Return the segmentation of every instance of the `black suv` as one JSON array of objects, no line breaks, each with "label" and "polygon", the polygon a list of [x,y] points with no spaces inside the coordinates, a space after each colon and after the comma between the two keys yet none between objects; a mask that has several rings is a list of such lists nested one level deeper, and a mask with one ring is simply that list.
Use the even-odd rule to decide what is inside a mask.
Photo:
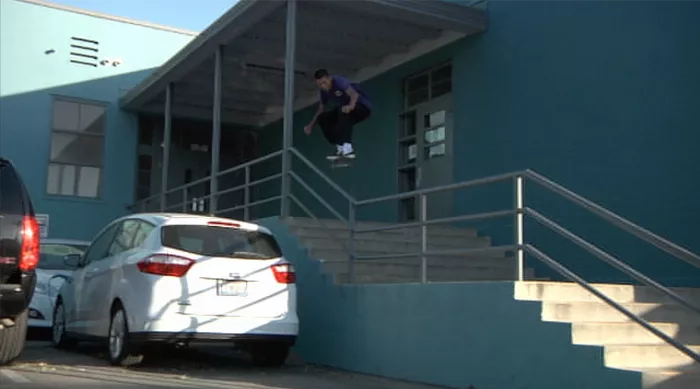
[{"label": "black suv", "polygon": [[32,298],[35,284],[35,269],[40,257],[40,233],[30,198],[19,174],[11,162],[0,157],[0,366],[9,363],[18,358],[24,348],[28,321],[28,306]]}]

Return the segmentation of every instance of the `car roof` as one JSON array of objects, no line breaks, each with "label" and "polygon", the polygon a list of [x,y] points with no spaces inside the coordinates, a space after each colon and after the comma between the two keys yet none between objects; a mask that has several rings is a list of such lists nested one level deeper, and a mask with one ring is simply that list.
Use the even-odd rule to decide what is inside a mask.
[{"label": "car roof", "polygon": [[271,234],[270,230],[258,224],[239,220],[220,217],[209,215],[204,215],[180,213],[137,213],[126,216],[120,219],[125,219],[137,217],[157,225],[161,225],[173,221],[177,222],[177,220],[188,220],[190,221],[199,220],[207,222],[212,221],[227,222],[239,224],[243,227],[253,230],[258,230],[267,234]]}]

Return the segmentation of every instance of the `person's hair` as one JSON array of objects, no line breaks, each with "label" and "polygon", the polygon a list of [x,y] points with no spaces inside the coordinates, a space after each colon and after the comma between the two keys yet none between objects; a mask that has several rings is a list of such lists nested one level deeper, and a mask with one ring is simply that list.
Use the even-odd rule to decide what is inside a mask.
[{"label": "person's hair", "polygon": [[314,77],[316,80],[329,76],[329,72],[325,69],[319,69],[314,72]]}]

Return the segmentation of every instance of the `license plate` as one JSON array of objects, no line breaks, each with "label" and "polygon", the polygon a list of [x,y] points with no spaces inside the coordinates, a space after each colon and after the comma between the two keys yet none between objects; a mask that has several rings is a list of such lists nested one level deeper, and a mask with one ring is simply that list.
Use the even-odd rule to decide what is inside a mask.
[{"label": "license plate", "polygon": [[217,280],[217,294],[221,296],[247,296],[247,282],[243,281],[237,281]]}]

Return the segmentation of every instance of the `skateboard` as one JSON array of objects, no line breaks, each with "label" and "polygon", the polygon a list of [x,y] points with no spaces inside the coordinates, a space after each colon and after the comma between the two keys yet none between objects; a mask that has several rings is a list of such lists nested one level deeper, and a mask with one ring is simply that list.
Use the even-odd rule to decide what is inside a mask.
[{"label": "skateboard", "polygon": [[332,169],[333,168],[335,168],[350,167],[354,161],[355,158],[336,157],[338,158],[335,158],[330,160]]}]

